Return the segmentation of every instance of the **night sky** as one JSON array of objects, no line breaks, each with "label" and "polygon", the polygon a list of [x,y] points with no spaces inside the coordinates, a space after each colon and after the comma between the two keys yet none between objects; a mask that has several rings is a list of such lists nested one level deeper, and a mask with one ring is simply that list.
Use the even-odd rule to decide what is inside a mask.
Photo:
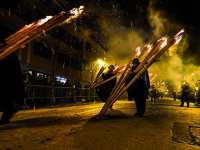
[{"label": "night sky", "polygon": [[[161,37],[167,35],[173,35],[183,28],[186,30],[187,40],[187,45],[186,50],[182,51],[181,57],[185,59],[184,63],[191,63],[195,65],[200,65],[200,48],[199,44],[200,34],[199,27],[200,29],[200,1],[196,0],[119,0],[117,1],[97,0],[34,0],[38,3],[43,3],[51,9],[56,13],[58,13],[65,10],[69,10],[75,7],[79,7],[81,5],[85,6],[85,14],[81,18],[77,19],[77,27],[86,26],[90,28],[91,32],[95,33],[100,40],[106,44],[108,44],[109,39],[118,32],[120,27],[123,27],[129,30],[136,32],[141,36],[144,43],[152,40],[156,40]],[[24,13],[22,5],[21,7],[23,1],[29,1],[27,0],[16,0],[14,1],[8,0],[2,4],[8,8],[14,8],[11,10],[16,10],[20,13]],[[108,35],[106,30],[102,30],[102,22],[107,22],[107,28],[113,29]],[[38,17],[37,19],[42,19]],[[162,27],[160,30],[160,25]]]},{"label": "night sky", "polygon": [[[117,24],[126,28],[130,28],[134,31],[143,36],[143,41],[146,42],[157,39],[161,37],[166,35],[170,36],[174,35],[178,31],[183,28],[185,29],[187,38],[187,46],[184,51],[182,51],[180,57],[185,60],[183,63],[188,64],[200,65],[200,48],[199,44],[200,34],[200,1],[194,0],[130,0],[113,1],[99,0],[88,1],[84,1],[83,5],[85,6],[86,12],[85,17],[90,18],[85,23],[84,21],[81,23],[89,25],[93,30],[97,30],[98,34],[102,34],[99,28],[99,24],[100,20],[106,19],[111,28],[117,28],[113,24]],[[158,25],[153,25],[151,15],[153,16],[157,15],[157,18],[153,20],[159,19],[158,23],[156,22],[154,23]],[[161,24],[162,28],[156,36],[154,32],[159,28],[159,24]],[[110,37],[103,34],[104,39],[108,40]],[[79,3],[77,1],[74,6],[81,4],[80,0]]]}]

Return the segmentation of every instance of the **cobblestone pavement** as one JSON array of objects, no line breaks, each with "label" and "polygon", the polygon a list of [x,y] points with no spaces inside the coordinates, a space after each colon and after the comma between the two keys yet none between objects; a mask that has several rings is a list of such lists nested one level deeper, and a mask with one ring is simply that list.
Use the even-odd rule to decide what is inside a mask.
[{"label": "cobblestone pavement", "polygon": [[185,107],[179,107],[180,101],[178,100],[174,102],[172,99],[162,98],[164,99],[153,102],[147,101],[147,105],[146,112],[144,117],[139,117],[133,116],[136,110],[134,101],[121,100],[114,103],[114,110],[109,110],[100,118],[95,117],[100,111],[104,103],[78,103],[73,105],[69,105],[44,108],[32,110],[23,110],[14,115],[10,124],[4,125],[0,125],[0,150],[56,150],[107,150],[157,150],[193,150],[200,149],[200,108],[196,105],[191,103],[189,108]]}]

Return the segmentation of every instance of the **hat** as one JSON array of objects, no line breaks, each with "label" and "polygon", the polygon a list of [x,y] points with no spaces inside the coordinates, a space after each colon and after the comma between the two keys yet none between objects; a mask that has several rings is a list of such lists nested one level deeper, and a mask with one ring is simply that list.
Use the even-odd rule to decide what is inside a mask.
[{"label": "hat", "polygon": [[138,64],[139,63],[139,59],[138,58],[134,58],[132,62],[132,64]]},{"label": "hat", "polygon": [[114,69],[116,68],[112,65],[111,64],[108,68],[112,67]]}]

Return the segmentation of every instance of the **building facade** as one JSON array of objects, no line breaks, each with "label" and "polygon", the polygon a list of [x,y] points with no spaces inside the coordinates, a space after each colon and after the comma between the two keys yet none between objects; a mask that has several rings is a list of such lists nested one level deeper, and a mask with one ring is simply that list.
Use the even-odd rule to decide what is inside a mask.
[{"label": "building facade", "polygon": [[[55,77],[61,77],[66,79],[70,78],[72,80],[76,81],[80,81],[84,84],[90,82],[94,76],[91,72],[95,61],[100,58],[104,57],[105,50],[92,39],[85,35],[81,29],[82,28],[77,28],[76,21],[72,22],[68,24],[64,24],[53,29],[42,35],[38,35],[38,38],[32,41],[25,45],[25,47],[18,50],[16,52],[20,61],[21,65],[23,71],[31,74],[34,72],[38,74],[36,75],[43,74],[44,79],[48,76]],[[14,8],[12,11],[8,3],[6,3],[0,6],[1,13],[0,17],[1,21],[0,23],[1,31],[4,31],[4,36],[8,37],[26,25],[38,20],[44,18],[49,15],[56,16],[56,10],[50,8],[44,3],[37,3],[37,1],[31,1],[25,0],[20,6],[21,8]]]}]

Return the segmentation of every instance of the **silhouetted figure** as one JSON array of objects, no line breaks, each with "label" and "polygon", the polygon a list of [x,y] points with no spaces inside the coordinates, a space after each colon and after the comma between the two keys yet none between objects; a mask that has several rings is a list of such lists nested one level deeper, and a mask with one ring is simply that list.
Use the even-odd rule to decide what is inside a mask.
[{"label": "silhouetted figure", "polygon": [[[10,123],[10,120],[15,113],[20,109],[21,105],[23,105],[25,94],[25,90],[23,84],[23,80],[21,68],[19,61],[15,52],[14,52],[9,55],[1,60],[0,61],[0,67],[1,71],[0,76],[0,84],[1,88],[0,93],[0,104],[3,110],[2,116],[1,117],[0,124],[5,124]],[[2,24],[2,26],[0,26],[0,48],[2,48],[7,45],[6,41],[5,40],[6,38],[13,34],[13,31],[5,30],[5,29]],[[18,0],[14,1],[9,0],[7,1],[1,1],[1,6],[4,6],[4,10],[5,9],[11,12],[16,11],[16,7],[17,7],[19,2]],[[1,17],[8,17],[6,14]],[[1,50],[0,53],[2,52]]]},{"label": "silhouetted figure", "polygon": [[[127,90],[128,96],[128,100],[133,100],[134,97],[134,99],[136,104],[137,112],[133,115],[141,117],[144,115],[146,107],[146,100],[148,96],[148,89],[150,88],[150,84],[149,79],[148,72],[147,70],[134,82],[133,83]],[[132,72],[128,78],[126,82],[126,86],[136,75],[137,74],[133,71],[139,66],[140,63],[138,59],[136,58],[134,58],[132,64],[133,64],[132,68]]]},{"label": "silhouetted figure", "polygon": [[155,102],[157,94],[156,96],[156,93],[157,92],[155,86],[156,85],[152,85],[151,96],[151,102],[155,101],[153,102]]},{"label": "silhouetted figure", "polygon": [[65,87],[67,87],[66,92],[66,101],[69,102],[73,102],[73,94],[74,92],[73,85],[70,79],[68,78],[65,83],[64,86]]},{"label": "silhouetted figure", "polygon": [[186,101],[187,103],[187,107],[189,107],[189,100],[190,88],[188,82],[185,82],[181,87],[182,91],[181,98],[181,105],[179,106],[184,106],[184,102]]},{"label": "silhouetted figure", "polygon": [[3,109],[3,113],[1,117],[0,124],[5,124],[10,123],[10,119],[12,118],[13,114],[17,112],[18,111],[20,106],[23,105],[23,101],[25,96],[25,90],[23,84],[23,80],[22,73],[21,69],[20,64],[17,57],[15,53],[12,53],[0,61],[0,67],[1,71],[0,78],[1,87],[0,94],[0,105],[1,105]]},{"label": "silhouetted figure", "polygon": [[47,86],[52,86],[52,83],[50,75],[49,77],[48,75],[44,82],[44,85]]},{"label": "silhouetted figure", "polygon": [[172,95],[175,102],[176,100],[176,95],[177,97],[176,90],[174,88],[172,91]]},{"label": "silhouetted figure", "polygon": [[64,85],[64,87],[73,87],[73,86],[70,79],[67,79]]},{"label": "silhouetted figure", "polygon": [[38,85],[37,80],[37,76],[35,72],[34,71],[30,79],[31,85]]},{"label": "silhouetted figure", "polygon": [[[113,78],[115,79],[110,80],[107,82],[96,87],[96,92],[99,98],[102,102],[106,102],[106,101],[108,98],[116,83],[117,78]],[[105,73],[103,73],[101,77],[103,78],[103,82],[104,81],[109,78],[115,75],[113,72],[114,68],[115,69],[113,65],[111,65],[107,68],[110,69]],[[113,109],[112,106],[114,105],[111,105],[109,109]]]}]

